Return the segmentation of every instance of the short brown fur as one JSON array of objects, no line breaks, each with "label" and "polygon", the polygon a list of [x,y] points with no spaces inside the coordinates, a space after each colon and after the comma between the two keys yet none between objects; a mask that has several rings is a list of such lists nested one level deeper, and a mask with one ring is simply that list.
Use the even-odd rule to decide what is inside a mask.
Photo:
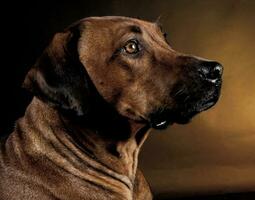
[{"label": "short brown fur", "polygon": [[[151,127],[149,122],[152,113],[158,109],[169,108],[175,108],[178,102],[170,95],[178,81],[184,79],[183,66],[192,63],[197,63],[199,59],[176,52],[168,44],[157,24],[131,18],[119,17],[94,17],[84,19],[76,23],[61,33],[57,33],[50,44],[26,76],[24,87],[31,91],[35,96],[26,111],[24,116],[16,122],[15,131],[2,143],[0,155],[0,200],[31,200],[37,199],[44,200],[57,199],[66,200],[70,199],[75,200],[84,199],[99,200],[147,200],[152,199],[150,189],[141,172],[137,168],[139,151],[146,138]],[[143,53],[135,55],[127,55],[122,48],[129,39],[135,37],[142,42],[144,49]]]}]

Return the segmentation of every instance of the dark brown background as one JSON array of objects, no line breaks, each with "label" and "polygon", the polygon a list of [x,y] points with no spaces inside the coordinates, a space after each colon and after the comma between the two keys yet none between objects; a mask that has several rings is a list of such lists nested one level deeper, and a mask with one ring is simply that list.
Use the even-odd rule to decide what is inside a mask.
[{"label": "dark brown background", "polygon": [[[220,61],[224,66],[224,81],[221,99],[214,108],[197,116],[190,124],[185,126],[175,125],[162,132],[153,131],[145,145],[140,156],[140,164],[155,194],[162,197],[177,196],[200,194],[211,194],[247,192],[255,190],[255,55],[255,1],[251,0],[155,0],[125,1],[121,0],[103,1],[55,1],[50,2],[42,1],[22,3],[12,2],[2,8],[1,31],[2,47],[0,77],[1,105],[1,122],[0,127],[1,135],[7,135],[13,128],[15,119],[21,116],[31,97],[24,91],[19,88],[28,69],[32,65],[54,33],[61,30],[69,24],[83,17],[94,15],[121,15],[153,20],[160,16],[165,31],[169,33],[169,40],[174,49],[184,52]],[[230,199],[235,199],[231,195]]]}]

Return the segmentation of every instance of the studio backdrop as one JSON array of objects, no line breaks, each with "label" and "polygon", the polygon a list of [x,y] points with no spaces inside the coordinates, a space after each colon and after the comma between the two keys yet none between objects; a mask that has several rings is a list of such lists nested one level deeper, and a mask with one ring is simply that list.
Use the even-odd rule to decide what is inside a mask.
[{"label": "studio backdrop", "polygon": [[82,1],[56,1],[52,2],[36,1],[29,3],[10,3],[5,8],[8,13],[2,18],[5,38],[2,38],[5,48],[0,76],[1,102],[1,136],[8,135],[12,130],[16,119],[23,115],[25,109],[31,98],[28,93],[21,89],[22,82],[27,72],[55,32],[63,30],[66,26],[79,19],[88,16],[117,15],[136,17],[147,20],[154,21],[160,16],[164,31],[168,33],[168,40],[171,46],[178,51],[216,60],[222,63],[224,67],[223,85],[221,98],[215,107],[197,116],[187,125],[173,125],[164,131],[152,131],[141,152],[139,164],[143,171],[155,194],[172,196],[181,195],[226,193],[231,192],[255,191],[255,91],[255,47],[254,43],[255,31],[255,1],[249,0],[141,0],[134,0],[90,1],[84,0]]}]

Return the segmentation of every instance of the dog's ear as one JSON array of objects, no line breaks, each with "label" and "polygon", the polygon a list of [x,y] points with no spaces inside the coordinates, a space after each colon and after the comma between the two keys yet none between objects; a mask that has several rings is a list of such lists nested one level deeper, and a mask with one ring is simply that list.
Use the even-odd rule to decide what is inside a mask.
[{"label": "dog's ear", "polygon": [[76,112],[79,115],[83,115],[87,112],[89,91],[88,80],[85,68],[80,62],[77,48],[77,44],[80,37],[80,33],[79,28],[73,27],[63,32],[55,34],[51,42],[27,74],[24,82],[22,86],[30,91],[36,96],[45,102],[56,107]]}]

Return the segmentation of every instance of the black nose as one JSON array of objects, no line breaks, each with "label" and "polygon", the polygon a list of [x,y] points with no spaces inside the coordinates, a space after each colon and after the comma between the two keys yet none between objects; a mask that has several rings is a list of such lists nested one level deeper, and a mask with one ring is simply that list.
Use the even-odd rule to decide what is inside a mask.
[{"label": "black nose", "polygon": [[199,66],[199,70],[198,68],[201,77],[205,80],[212,83],[216,83],[220,81],[223,72],[223,68],[221,64],[217,62],[213,61],[203,61]]}]

